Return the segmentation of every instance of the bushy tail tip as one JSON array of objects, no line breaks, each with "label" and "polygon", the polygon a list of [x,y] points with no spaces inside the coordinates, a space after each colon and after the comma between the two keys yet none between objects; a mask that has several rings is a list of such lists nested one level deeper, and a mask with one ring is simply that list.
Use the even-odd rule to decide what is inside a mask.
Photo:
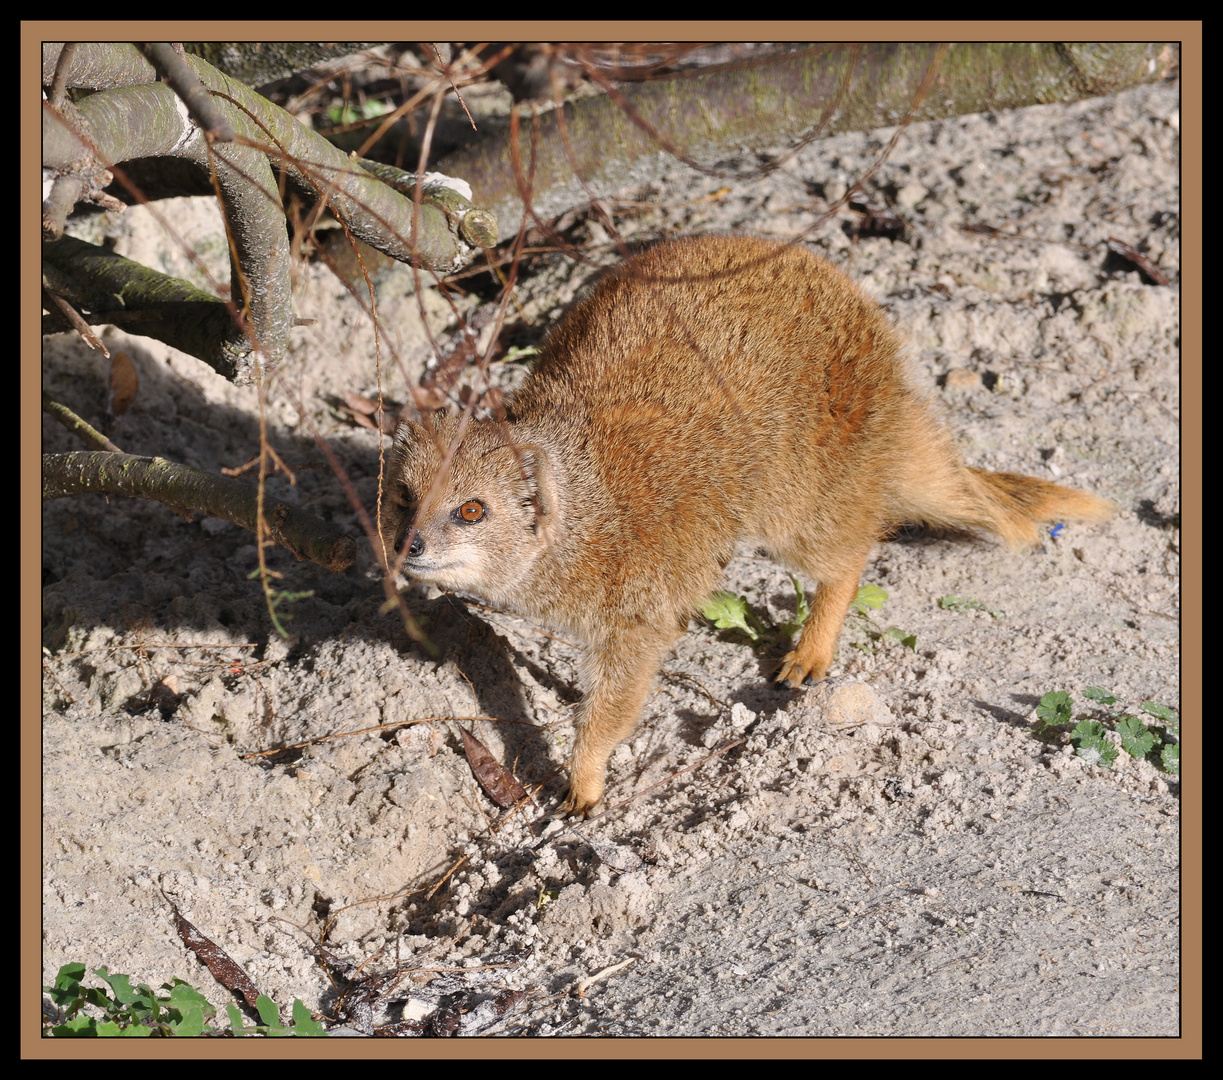
[{"label": "bushy tail tip", "polygon": [[1101,521],[1110,518],[1117,510],[1116,505],[1098,496],[1024,475],[968,468],[989,520],[973,523],[984,525],[1013,547],[1028,545],[1039,541],[1038,523],[1065,521]]}]

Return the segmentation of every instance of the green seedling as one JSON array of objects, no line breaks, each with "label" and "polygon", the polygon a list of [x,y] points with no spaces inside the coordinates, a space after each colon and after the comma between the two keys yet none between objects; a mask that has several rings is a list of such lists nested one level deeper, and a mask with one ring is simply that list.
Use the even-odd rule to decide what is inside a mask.
[{"label": "green seedling", "polygon": [[[192,1037],[218,1034],[208,1023],[217,1012],[200,991],[177,978],[159,988],[169,994],[158,995],[144,982],[133,987],[129,975],[109,973],[104,966],[93,971],[110,989],[82,986],[86,965],[73,962],[60,967],[54,985],[42,988],[64,1015],[60,1023],[44,1022],[44,1034],[54,1037]],[[280,1025],[277,1006],[267,996],[259,995],[256,1009],[263,1023],[245,1028],[238,1008],[231,1004],[226,1007],[232,1034],[325,1036],[326,1032],[300,1000],[293,1001],[292,1022],[287,1028]],[[83,1011],[87,1005],[102,1013],[101,1018]]]},{"label": "green seedling", "polygon": [[1046,693],[1041,699],[1036,711],[1038,717],[1042,723],[1042,728],[1069,722],[1071,718],[1073,703],[1069,694],[1063,691]]},{"label": "green seedling", "polygon": [[[917,637],[895,626],[881,630],[871,617],[870,612],[880,610],[888,598],[887,592],[876,585],[864,585],[859,588],[854,600],[850,606],[849,617],[864,629],[871,642],[890,641],[898,643],[911,651],[915,651]],[[862,644],[854,645],[863,651],[870,651],[869,646]]]},{"label": "green seedling", "polygon": [[[198,990],[178,978],[161,986],[168,994],[159,996],[146,984],[131,985],[129,975],[109,973],[105,966],[94,970],[94,974],[108,984],[110,990],[81,986],[86,970],[84,964],[68,963],[60,968],[53,986],[44,986],[43,990],[64,1014],[62,1023],[45,1025],[44,1032],[52,1037],[186,1037],[213,1033],[207,1022],[216,1012]],[[82,1012],[87,1005],[101,1011],[101,1018]]]},{"label": "green seedling", "polygon": [[801,630],[809,615],[809,608],[804,589],[798,579],[793,574],[789,574],[792,583],[796,594],[796,611],[794,619],[780,625],[777,629],[780,636],[788,639]]},{"label": "green seedling", "polygon": [[745,597],[723,591],[715,592],[700,607],[701,614],[719,629],[737,630],[747,635],[752,641],[760,644],[773,643],[788,639],[801,628],[810,612],[803,589],[797,578],[791,573],[790,577],[796,593],[796,611],[794,619],[781,624],[763,621],[752,612]]},{"label": "green seedling", "polygon": [[1137,718],[1128,714],[1118,719],[1116,730],[1121,737],[1122,747],[1131,757],[1144,758],[1151,752],[1156,742],[1156,735]]},{"label": "green seedling", "polygon": [[383,115],[389,111],[389,106],[380,100],[370,99],[358,104],[350,103],[333,106],[326,111],[327,120],[334,126],[344,126],[356,123],[360,121],[374,119]]},{"label": "green seedling", "polygon": [[[753,613],[744,597],[723,591],[712,594],[700,607],[701,614],[719,629],[738,630],[758,645],[775,645],[788,642],[802,627],[809,615],[809,607],[802,585],[794,575],[790,574],[796,595],[795,619],[779,624],[763,621]],[[868,612],[880,609],[889,596],[884,590],[872,584],[860,587],[848,613],[861,624],[872,641],[894,641],[914,651],[917,637],[895,627],[880,629],[871,618]]]},{"label": "green seedling", "polygon": [[886,591],[876,585],[865,585],[860,587],[850,607],[851,611],[861,616],[868,617],[871,610],[880,610],[888,598]]},{"label": "green seedling", "polygon": [[767,629],[751,611],[745,598],[725,591],[720,591],[713,594],[700,605],[701,614],[717,628],[736,630],[746,634],[752,641],[759,641]]},{"label": "green seedling", "polygon": [[[282,619],[287,620],[289,615],[278,613],[278,608],[283,604],[291,604],[314,595],[313,590],[297,592],[277,590],[271,587],[270,582],[264,581],[265,593],[270,618],[274,628],[279,635],[285,638],[289,636],[282,623]],[[260,577],[263,572],[261,568],[257,567],[248,575],[248,580],[254,580]]]},{"label": "green seedling", "polygon": [[291,1011],[292,1019],[288,1026],[281,1025],[279,1011],[275,1003],[265,995],[260,994],[256,1001],[256,1010],[262,1023],[248,1027],[243,1024],[243,1018],[237,1006],[231,1003],[226,1006],[231,1032],[234,1036],[261,1035],[268,1037],[324,1037],[327,1033],[320,1023],[313,1019],[309,1009],[298,999],[294,1000]]},{"label": "green seedling", "polygon": [[985,603],[975,598],[961,596],[954,594],[949,594],[939,599],[938,604],[941,609],[953,611],[980,610],[986,611],[990,616],[996,618],[1004,615],[1002,611],[988,607]]},{"label": "green seedling", "polygon": [[[1097,687],[1086,687],[1082,695],[1099,706],[1092,717],[1080,718],[1068,734],[1077,754],[1089,763],[1111,768],[1117,757],[1117,747],[1105,734],[1111,729],[1120,737],[1121,746],[1131,757],[1145,759],[1164,771],[1179,774],[1179,715],[1168,706],[1149,701],[1142,703],[1138,710],[1164,722],[1159,725],[1148,725],[1133,714],[1112,712],[1111,707],[1117,704],[1118,698],[1107,690]],[[1071,695],[1063,690],[1043,695],[1037,708],[1037,734],[1043,737],[1062,737],[1065,727],[1073,722],[1075,709]]]},{"label": "green seedling", "polygon": [[1117,748],[1105,736],[1106,730],[1102,722],[1091,720],[1083,720],[1078,723],[1070,733],[1072,742],[1076,749],[1076,754],[1089,764],[1111,768],[1118,754]]}]

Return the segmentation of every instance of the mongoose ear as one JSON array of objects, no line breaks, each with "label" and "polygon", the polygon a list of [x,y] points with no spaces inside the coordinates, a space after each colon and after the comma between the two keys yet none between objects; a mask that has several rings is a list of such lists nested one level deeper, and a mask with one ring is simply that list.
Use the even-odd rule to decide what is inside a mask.
[{"label": "mongoose ear", "polygon": [[549,456],[543,448],[534,444],[518,447],[522,466],[536,503],[537,524],[543,528],[554,522],[558,504],[558,494],[554,473]]},{"label": "mongoose ear", "polygon": [[424,434],[423,428],[416,422],[404,419],[399,421],[396,427],[393,438],[393,444],[406,452],[410,452],[412,446],[420,441]]}]

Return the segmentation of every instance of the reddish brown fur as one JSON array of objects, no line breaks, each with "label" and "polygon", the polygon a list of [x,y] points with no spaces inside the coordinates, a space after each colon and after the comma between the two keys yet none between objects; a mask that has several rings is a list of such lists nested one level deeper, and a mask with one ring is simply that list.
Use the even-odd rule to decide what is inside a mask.
[{"label": "reddish brown fur", "polygon": [[[990,530],[1015,547],[1036,540],[1039,521],[1106,518],[1112,505],[1094,496],[1025,476],[969,468],[905,377],[897,338],[879,310],[840,272],[803,248],[745,238],[710,237],[662,244],[620,266],[563,316],[548,337],[533,372],[509,404],[508,424],[471,422],[447,466],[460,421],[454,416],[399,425],[389,471],[392,502],[384,514],[386,548],[402,548],[415,517],[419,552],[405,559],[405,572],[442,586],[475,592],[570,633],[585,646],[582,706],[565,810],[585,812],[600,800],[609,753],[632,731],[662,658],[743,539],[818,583],[810,619],[776,676],[794,685],[824,676],[870,549],[887,531],[904,522]],[[457,521],[455,509],[474,499],[482,508],[479,522]]]}]

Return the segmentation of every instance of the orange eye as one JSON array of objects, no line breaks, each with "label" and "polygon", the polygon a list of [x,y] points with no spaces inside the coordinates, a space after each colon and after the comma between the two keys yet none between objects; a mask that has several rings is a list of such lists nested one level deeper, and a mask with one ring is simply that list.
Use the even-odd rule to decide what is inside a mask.
[{"label": "orange eye", "polygon": [[469,500],[460,506],[455,512],[460,521],[467,523],[473,523],[481,520],[485,513],[485,508],[483,504],[477,500]]}]

